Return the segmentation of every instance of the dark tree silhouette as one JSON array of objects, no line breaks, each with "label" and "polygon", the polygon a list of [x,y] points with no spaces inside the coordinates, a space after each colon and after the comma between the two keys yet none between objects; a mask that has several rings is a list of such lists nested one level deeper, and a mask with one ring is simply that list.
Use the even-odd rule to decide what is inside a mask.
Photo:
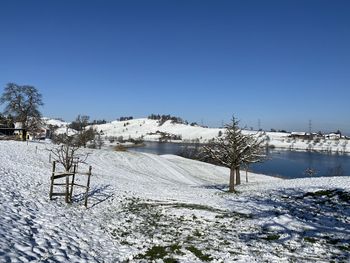
[{"label": "dark tree silhouette", "polygon": [[7,84],[1,97],[0,98],[0,104],[6,104],[4,112],[6,114],[12,115],[15,121],[21,123],[23,129],[31,131],[37,129],[41,122],[41,114],[38,108],[43,105],[42,96],[36,88],[32,86],[27,85],[21,86],[14,83]]}]

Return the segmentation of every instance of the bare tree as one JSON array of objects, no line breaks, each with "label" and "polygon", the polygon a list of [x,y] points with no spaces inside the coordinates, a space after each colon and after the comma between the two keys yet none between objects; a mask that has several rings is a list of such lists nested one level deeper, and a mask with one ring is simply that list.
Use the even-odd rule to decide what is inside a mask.
[{"label": "bare tree", "polygon": [[3,93],[0,99],[0,104],[6,104],[5,109],[5,114],[13,114],[15,121],[22,123],[22,128],[27,130],[28,129],[34,129],[34,126],[37,125],[41,118],[41,114],[38,107],[43,105],[42,96],[35,87],[26,85],[22,86],[18,85],[14,83],[9,83],[5,88]]},{"label": "bare tree", "polygon": [[78,115],[75,121],[74,121],[68,126],[71,128],[77,131],[78,131],[77,139],[77,143],[85,148],[86,148],[88,142],[94,140],[96,133],[96,131],[91,127],[87,129],[88,124],[89,126],[89,121],[90,117],[86,115]]},{"label": "bare tree", "polygon": [[69,125],[70,128],[75,130],[79,132],[83,131],[85,128],[85,127],[89,125],[89,121],[90,117],[86,115],[78,115],[76,119]]},{"label": "bare tree", "polygon": [[88,153],[83,153],[79,152],[80,145],[77,141],[77,137],[73,135],[74,136],[69,136],[66,134],[62,134],[60,135],[55,135],[53,138],[53,142],[58,144],[58,146],[53,148],[49,150],[52,154],[54,160],[62,164],[66,172],[69,172],[72,168],[74,164],[82,163],[86,163],[85,162],[89,155]]},{"label": "bare tree", "polygon": [[253,135],[243,134],[238,125],[239,123],[233,116],[231,124],[225,125],[226,130],[222,136],[218,137],[210,144],[204,147],[205,152],[215,163],[230,168],[230,176],[229,191],[234,192],[235,178],[236,180],[236,184],[241,184],[240,171],[240,166],[261,161],[265,157],[262,153],[262,145],[263,141]]},{"label": "bare tree", "polygon": [[84,146],[82,147],[86,148],[88,142],[94,140],[95,138],[96,132],[91,126],[89,129],[85,129],[85,128],[78,133],[77,136],[77,141],[79,145],[80,146]]}]

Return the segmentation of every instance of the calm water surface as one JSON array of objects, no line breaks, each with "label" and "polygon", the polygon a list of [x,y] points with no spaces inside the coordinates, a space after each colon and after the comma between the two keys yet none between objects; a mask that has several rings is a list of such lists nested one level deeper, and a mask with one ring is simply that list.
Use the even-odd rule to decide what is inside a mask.
[{"label": "calm water surface", "polygon": [[[303,152],[283,150],[268,150],[266,153],[268,158],[265,162],[251,165],[250,170],[254,172],[259,173],[290,178],[311,177],[306,172],[307,169],[312,169],[313,173],[312,177],[325,176],[350,176],[350,155],[341,155],[324,153],[310,152]],[[132,148],[128,149],[132,151],[152,153],[161,155],[166,154],[178,154],[187,144],[170,143],[146,142],[145,146]]]}]

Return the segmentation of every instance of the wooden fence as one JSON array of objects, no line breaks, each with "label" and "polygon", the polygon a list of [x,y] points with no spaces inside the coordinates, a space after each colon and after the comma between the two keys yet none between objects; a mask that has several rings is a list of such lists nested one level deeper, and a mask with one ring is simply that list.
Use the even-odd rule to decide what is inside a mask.
[{"label": "wooden fence", "polygon": [[[75,186],[83,188],[86,190],[84,196],[84,204],[86,208],[87,206],[88,198],[88,194],[90,187],[90,180],[91,176],[92,166],[89,166],[89,169],[87,173],[78,173],[78,165],[74,164],[72,169],[70,170],[72,171],[58,172],[56,170],[56,161],[53,161],[52,174],[50,179],[51,179],[50,191],[49,196],[51,201],[52,200],[54,196],[64,196],[65,198],[65,202],[68,203],[72,203],[72,199],[74,187]],[[87,176],[87,183],[86,185],[78,184],[75,182],[76,176],[78,176],[82,175]],[[63,186],[65,190],[64,192],[54,192],[54,186]],[[55,182],[55,180],[60,179],[65,177],[65,182]]]}]

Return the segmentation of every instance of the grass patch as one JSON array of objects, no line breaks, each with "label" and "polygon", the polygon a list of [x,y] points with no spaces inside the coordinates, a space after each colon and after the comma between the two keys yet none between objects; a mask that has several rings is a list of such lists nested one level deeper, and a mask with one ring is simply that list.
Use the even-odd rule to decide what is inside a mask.
[{"label": "grass patch", "polygon": [[231,218],[235,218],[233,217],[238,218],[236,217],[246,219],[251,219],[254,217],[250,214],[246,214],[237,212],[225,212],[227,213],[223,213],[219,215],[217,215],[214,217],[218,219]]},{"label": "grass patch", "polygon": [[345,202],[348,202],[349,204],[350,200],[350,193],[346,192],[342,192],[344,191],[338,193],[339,197],[339,199],[340,199]]},{"label": "grass patch", "polygon": [[313,197],[327,196],[330,197],[328,196],[333,196],[333,194],[335,190],[318,190],[320,191],[313,192],[309,192],[304,195],[304,197],[310,196]]},{"label": "grass patch", "polygon": [[321,190],[314,192],[309,192],[305,193],[303,197],[309,197],[307,196],[316,197],[328,197],[330,198],[336,196],[342,201],[345,202],[350,202],[350,193],[342,190],[336,189],[332,189],[334,190]]},{"label": "grass patch", "polygon": [[202,236],[201,232],[197,229],[193,232],[193,235],[197,237],[201,237]]},{"label": "grass patch", "polygon": [[132,245],[130,243],[125,240],[123,240],[119,243],[122,245]]},{"label": "grass patch", "polygon": [[263,238],[264,239],[270,241],[278,240],[280,237],[280,235],[276,234],[271,234],[273,235],[269,235]]},{"label": "grass patch", "polygon": [[178,255],[184,255],[184,254],[181,250],[181,246],[177,244],[173,244],[169,246],[154,246],[148,249],[145,253],[137,255],[136,259],[145,259],[148,261],[159,259],[163,259],[163,261],[167,263],[171,263],[178,262],[177,260],[171,257],[169,257],[173,254]]},{"label": "grass patch", "polygon": [[181,246],[177,244],[172,244],[174,245],[170,245],[169,248],[172,253],[179,255],[184,255],[183,251],[182,253],[181,250],[182,247]]},{"label": "grass patch", "polygon": [[338,239],[330,239],[326,241],[328,242],[327,243],[334,245],[340,242],[340,240]]},{"label": "grass patch", "polygon": [[338,246],[339,249],[343,251],[350,251],[350,245],[347,246],[343,245],[342,246]]},{"label": "grass patch", "polygon": [[166,247],[160,246],[154,246],[147,250],[145,254],[141,254],[136,257],[139,259],[147,259],[151,260],[162,259],[168,254],[166,251]]},{"label": "grass patch", "polygon": [[165,262],[163,263],[175,263],[180,262],[175,259],[171,258],[166,258],[162,260]]},{"label": "grass patch", "polygon": [[317,239],[310,237],[304,237],[304,239],[306,242],[313,243],[317,242]]},{"label": "grass patch", "polygon": [[169,206],[173,208],[183,208],[193,210],[199,210],[211,212],[218,213],[222,213],[223,211],[219,209],[214,208],[209,206],[197,204],[178,203],[172,203],[174,204],[165,204],[163,205]]},{"label": "grass patch", "polygon": [[211,261],[212,259],[210,255],[208,254],[203,254],[200,250],[193,246],[188,246],[190,247],[186,247],[187,250],[191,252],[198,258],[203,261]]}]

